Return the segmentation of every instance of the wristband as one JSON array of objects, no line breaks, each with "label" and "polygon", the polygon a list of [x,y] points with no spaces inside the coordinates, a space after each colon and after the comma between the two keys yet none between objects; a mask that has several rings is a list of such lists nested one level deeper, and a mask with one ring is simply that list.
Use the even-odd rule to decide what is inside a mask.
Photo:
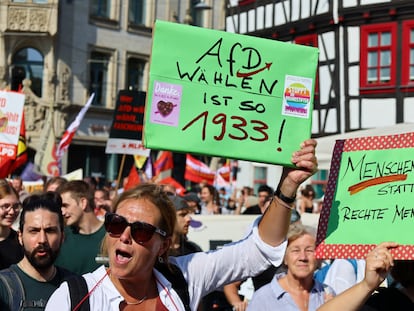
[{"label": "wristband", "polygon": [[296,209],[292,206],[292,204],[289,204],[281,200],[279,197],[275,196],[274,199],[274,200],[278,202],[278,204],[291,211]]},{"label": "wristband", "polygon": [[280,189],[279,188],[274,192],[274,196],[275,196],[285,203],[287,204],[291,204],[295,202],[296,196],[296,194],[292,199],[291,197],[287,197],[281,193]]}]

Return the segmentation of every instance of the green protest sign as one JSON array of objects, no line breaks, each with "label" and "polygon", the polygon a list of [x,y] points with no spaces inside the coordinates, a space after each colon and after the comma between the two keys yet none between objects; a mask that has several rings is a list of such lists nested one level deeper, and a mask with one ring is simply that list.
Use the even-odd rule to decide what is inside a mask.
[{"label": "green protest sign", "polygon": [[317,248],[317,256],[325,258],[364,258],[365,254],[374,246],[384,241],[394,241],[404,245],[395,251],[394,258],[414,259],[414,204],[412,199],[414,191],[414,133],[407,134],[359,138],[337,141],[334,151],[328,185],[318,227]]},{"label": "green protest sign", "polygon": [[289,165],[292,153],[298,149],[301,142],[310,137],[316,67],[318,58],[318,49],[287,43],[172,23],[157,21],[154,30],[144,126],[144,146],[148,148],[212,155],[270,163]]}]

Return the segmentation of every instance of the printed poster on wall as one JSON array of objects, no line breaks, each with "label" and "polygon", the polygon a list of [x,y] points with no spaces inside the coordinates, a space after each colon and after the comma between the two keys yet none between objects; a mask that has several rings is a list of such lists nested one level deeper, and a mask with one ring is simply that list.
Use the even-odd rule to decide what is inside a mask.
[{"label": "printed poster on wall", "polygon": [[402,245],[393,251],[394,259],[414,259],[414,201],[412,200],[414,191],[414,132],[405,134],[357,138],[342,140],[337,141],[334,149],[329,178],[318,227],[316,256],[320,258],[364,258],[367,253],[378,244],[385,241],[393,241]]},{"label": "printed poster on wall", "polygon": [[179,24],[161,21],[157,21],[154,30],[149,82],[146,102],[143,141],[146,148],[211,155],[292,166],[290,158],[294,151],[298,150],[301,142],[310,137],[312,116],[315,76],[318,58],[318,50],[312,47],[304,46]]}]

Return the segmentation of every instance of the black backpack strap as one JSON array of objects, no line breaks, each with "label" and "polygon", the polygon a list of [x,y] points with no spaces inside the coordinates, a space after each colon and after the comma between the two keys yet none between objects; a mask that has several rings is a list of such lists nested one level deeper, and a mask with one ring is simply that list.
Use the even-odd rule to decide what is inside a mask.
[{"label": "black backpack strap", "polygon": [[173,264],[158,263],[158,261],[155,267],[171,284],[173,289],[176,291],[184,305],[186,311],[191,311],[190,304],[190,298],[188,288],[188,284],[182,272],[179,267]]},{"label": "black backpack strap", "polygon": [[8,302],[10,310],[21,310],[23,305],[25,294],[24,288],[22,283],[19,277],[15,271],[11,268],[7,268],[0,272],[0,280],[5,286],[7,290],[9,296],[9,300]]},{"label": "black backpack strap", "polygon": [[68,285],[71,301],[71,311],[81,302],[81,300],[85,299],[80,306],[75,310],[80,311],[90,311],[90,306],[89,302],[88,289],[86,281],[82,276],[72,275],[67,278],[66,281]]}]

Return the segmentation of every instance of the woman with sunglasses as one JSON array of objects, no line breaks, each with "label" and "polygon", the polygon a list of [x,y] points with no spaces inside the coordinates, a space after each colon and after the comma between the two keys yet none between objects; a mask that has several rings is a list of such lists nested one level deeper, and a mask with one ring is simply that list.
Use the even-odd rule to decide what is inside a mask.
[{"label": "woman with sunglasses", "polygon": [[[300,184],[316,172],[315,140],[309,139],[301,144],[301,149],[293,154],[292,161],[298,169],[284,168],[280,184],[272,202],[262,217],[256,221],[250,234],[242,240],[228,245],[216,251],[196,253],[184,256],[167,258],[174,228],[176,213],[171,201],[158,185],[142,184],[122,194],[114,204],[114,214],[107,214],[105,218],[105,227],[107,232],[105,244],[109,259],[109,268],[102,267],[83,276],[86,280],[89,292],[84,297],[91,310],[196,310],[202,297],[225,284],[259,274],[272,264],[279,265],[283,258],[286,246],[286,234],[288,229],[296,192]],[[75,307],[70,305],[70,295],[66,281],[51,296],[45,311],[55,311],[78,310],[79,306]],[[185,280],[188,290],[189,306],[185,306],[185,302],[166,277],[166,273],[158,269],[161,262],[173,269],[178,268]]]}]

